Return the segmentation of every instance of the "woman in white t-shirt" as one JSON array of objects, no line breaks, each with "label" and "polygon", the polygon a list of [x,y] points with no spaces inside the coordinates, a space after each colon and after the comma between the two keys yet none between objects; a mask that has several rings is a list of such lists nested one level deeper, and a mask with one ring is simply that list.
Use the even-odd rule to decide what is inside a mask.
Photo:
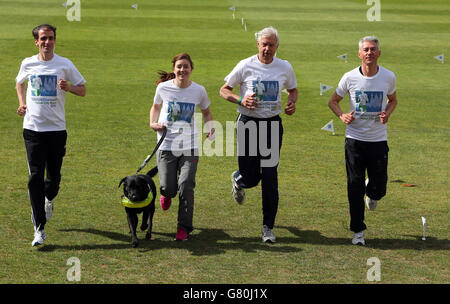
[{"label": "woman in white t-shirt", "polygon": [[[195,114],[197,105],[201,110],[205,123],[212,121],[212,115],[209,108],[210,102],[204,87],[190,80],[193,64],[189,55],[183,52],[172,59],[173,72],[169,73],[160,71],[153,105],[150,111],[150,127],[158,133],[158,141],[161,136],[163,128],[167,127],[167,134],[157,153],[157,163],[160,180],[160,190],[161,196],[160,203],[163,210],[169,209],[173,197],[179,192],[178,224],[175,239],[184,241],[188,239],[188,235],[193,229],[193,218],[195,175],[197,170],[198,156],[197,138],[198,132],[195,125]],[[214,129],[210,128],[207,137],[212,137]]]}]

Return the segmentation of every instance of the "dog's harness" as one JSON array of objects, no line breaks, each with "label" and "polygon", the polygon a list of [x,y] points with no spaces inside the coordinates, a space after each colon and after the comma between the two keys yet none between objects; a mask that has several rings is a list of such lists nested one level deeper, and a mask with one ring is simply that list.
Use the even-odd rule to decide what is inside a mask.
[{"label": "dog's harness", "polygon": [[[122,204],[124,207],[133,208],[142,208],[148,206],[153,199],[154,199],[153,194],[150,190],[149,194],[146,199],[143,200],[138,202],[133,202],[129,200],[126,196],[123,196],[122,200]],[[134,174],[138,174],[147,164],[156,152],[163,141],[167,133],[167,129],[164,125],[163,129],[163,133],[160,139],[154,149],[151,155],[149,155],[139,167],[136,173]]]},{"label": "dog's harness", "polygon": [[133,208],[142,208],[148,206],[153,199],[153,193],[151,192],[149,192],[149,194],[147,198],[143,200],[138,202],[134,202],[130,201],[127,197],[124,196],[122,200],[122,204],[124,207]]}]

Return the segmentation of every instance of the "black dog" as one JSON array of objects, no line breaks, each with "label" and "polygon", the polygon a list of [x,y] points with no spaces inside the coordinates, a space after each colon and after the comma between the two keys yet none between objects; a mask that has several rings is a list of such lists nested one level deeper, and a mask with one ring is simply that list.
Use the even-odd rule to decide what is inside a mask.
[{"label": "black dog", "polygon": [[123,190],[124,196],[129,200],[128,204],[129,206],[142,201],[146,200],[150,193],[151,192],[152,197],[150,202],[147,206],[138,208],[129,207],[125,207],[127,218],[132,240],[132,247],[138,247],[138,240],[136,234],[136,230],[138,222],[138,218],[137,214],[143,212],[141,228],[142,232],[148,228],[145,238],[147,239],[151,239],[153,217],[155,210],[156,187],[152,178],[157,174],[159,168],[155,167],[145,175],[142,174],[125,177],[119,182],[119,188],[123,184]]}]

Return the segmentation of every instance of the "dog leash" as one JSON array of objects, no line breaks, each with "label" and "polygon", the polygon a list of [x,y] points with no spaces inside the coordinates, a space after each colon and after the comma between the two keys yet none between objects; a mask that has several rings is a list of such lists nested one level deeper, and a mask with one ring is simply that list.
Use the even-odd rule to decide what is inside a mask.
[{"label": "dog leash", "polygon": [[163,127],[163,133],[160,139],[154,149],[151,155],[148,155],[146,159],[144,161],[139,167],[135,174],[138,174],[147,164],[154,155],[162,143],[165,137],[167,132],[167,129],[164,125]]}]

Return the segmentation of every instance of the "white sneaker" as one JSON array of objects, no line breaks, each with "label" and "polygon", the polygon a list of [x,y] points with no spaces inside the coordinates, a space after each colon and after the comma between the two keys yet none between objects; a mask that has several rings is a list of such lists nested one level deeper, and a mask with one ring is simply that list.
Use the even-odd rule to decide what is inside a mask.
[{"label": "white sneaker", "polygon": [[234,198],[238,204],[242,204],[245,200],[245,190],[238,185],[236,181],[236,178],[239,176],[238,171],[234,171],[231,176],[232,186],[232,194]]},{"label": "white sneaker", "polygon": [[263,225],[262,232],[262,239],[264,243],[270,242],[271,243],[275,243],[276,239],[276,238],[273,232],[273,229],[268,228],[268,226],[267,225]]},{"label": "white sneaker", "polygon": [[352,244],[356,245],[360,245],[365,246],[364,233],[362,230],[361,232],[355,233],[353,238],[352,240]]},{"label": "white sneaker", "polygon": [[378,201],[372,199],[367,196],[366,195],[365,201],[366,205],[369,210],[374,211],[376,209]]},{"label": "white sneaker", "polygon": [[[366,205],[369,210],[373,211],[375,210],[377,206],[378,200],[374,200],[370,198],[366,195],[365,196],[365,201]],[[367,188],[367,186],[369,181],[368,177],[365,181],[365,184]]]},{"label": "white sneaker", "polygon": [[45,196],[45,206],[46,220],[48,220],[52,217],[53,213],[53,201],[48,200]]},{"label": "white sneaker", "polygon": [[46,239],[46,235],[44,231],[45,230],[41,230],[35,229],[34,236],[34,240],[33,240],[31,245],[34,246],[42,245],[43,244],[45,239]]}]

